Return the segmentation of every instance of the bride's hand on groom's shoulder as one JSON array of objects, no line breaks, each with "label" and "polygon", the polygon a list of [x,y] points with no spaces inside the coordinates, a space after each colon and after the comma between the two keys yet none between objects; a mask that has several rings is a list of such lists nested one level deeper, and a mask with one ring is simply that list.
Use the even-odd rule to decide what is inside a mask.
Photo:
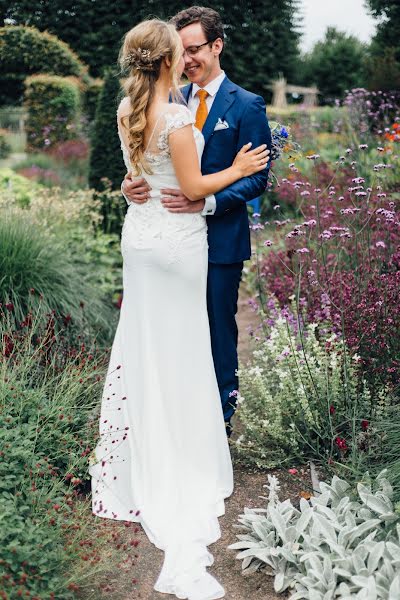
[{"label": "bride's hand on groom's shoulder", "polygon": [[161,201],[163,205],[169,212],[178,213],[197,213],[203,211],[205,203],[204,199],[193,201],[187,198],[180,189],[167,188],[169,189],[161,189],[162,196]]},{"label": "bride's hand on groom's shoulder", "polygon": [[145,179],[133,180],[131,172],[128,172],[125,176],[122,185],[122,190],[124,194],[130,202],[134,202],[140,204],[142,204],[148,201],[150,197],[150,193],[151,188]]}]

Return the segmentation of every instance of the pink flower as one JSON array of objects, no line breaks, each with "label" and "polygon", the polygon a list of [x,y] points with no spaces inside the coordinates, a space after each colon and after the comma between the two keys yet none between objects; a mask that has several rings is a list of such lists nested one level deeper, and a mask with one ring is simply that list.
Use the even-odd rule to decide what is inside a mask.
[{"label": "pink flower", "polygon": [[295,468],[292,468],[288,469],[288,472],[293,475],[297,474],[298,472],[299,471]]}]

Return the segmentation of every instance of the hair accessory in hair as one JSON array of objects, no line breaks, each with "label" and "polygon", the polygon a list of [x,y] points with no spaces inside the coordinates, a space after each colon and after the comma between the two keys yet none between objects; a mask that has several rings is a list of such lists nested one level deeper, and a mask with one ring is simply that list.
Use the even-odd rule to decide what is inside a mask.
[{"label": "hair accessory in hair", "polygon": [[153,71],[153,63],[150,58],[151,52],[149,49],[143,49],[139,47],[139,48],[131,50],[126,56],[123,61],[125,67],[130,67],[134,68],[138,70],[147,71]]}]

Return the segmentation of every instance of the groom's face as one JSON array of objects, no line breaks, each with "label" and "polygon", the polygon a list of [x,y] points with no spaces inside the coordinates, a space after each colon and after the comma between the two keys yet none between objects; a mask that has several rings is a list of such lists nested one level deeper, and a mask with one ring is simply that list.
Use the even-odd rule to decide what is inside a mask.
[{"label": "groom's face", "polygon": [[223,47],[223,42],[219,39],[209,44],[205,43],[207,39],[200,23],[192,23],[178,32],[181,38],[183,44],[184,50],[191,49],[195,47],[201,46],[195,54],[192,52],[184,52],[184,58],[185,64],[184,73],[192,83],[196,83],[202,88],[215,78],[221,72],[219,57]]}]

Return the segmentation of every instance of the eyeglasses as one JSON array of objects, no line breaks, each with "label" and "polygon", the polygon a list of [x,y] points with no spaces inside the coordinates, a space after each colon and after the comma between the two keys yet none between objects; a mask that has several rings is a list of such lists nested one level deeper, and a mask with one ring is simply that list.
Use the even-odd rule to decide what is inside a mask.
[{"label": "eyeglasses", "polygon": [[190,46],[184,50],[183,55],[187,52],[188,56],[195,56],[198,52],[200,48],[208,44],[210,44],[214,42],[216,40],[211,40],[213,41],[207,41],[202,44],[198,45],[194,45]]}]

